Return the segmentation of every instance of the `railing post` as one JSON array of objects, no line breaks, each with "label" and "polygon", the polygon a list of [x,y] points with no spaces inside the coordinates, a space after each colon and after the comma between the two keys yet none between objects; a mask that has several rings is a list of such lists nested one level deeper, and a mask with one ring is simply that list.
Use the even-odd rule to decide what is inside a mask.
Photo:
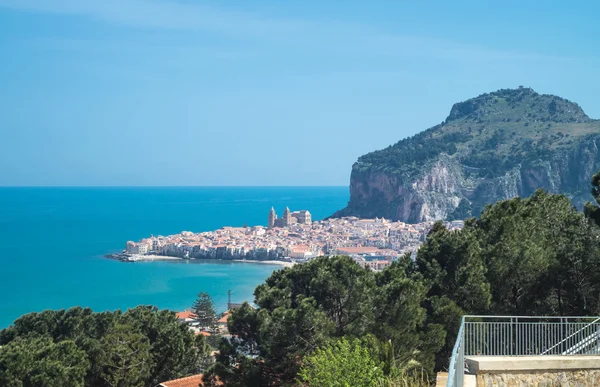
[{"label": "railing post", "polygon": [[594,331],[596,339],[596,347],[594,347],[594,355],[598,355],[598,351],[600,348],[600,342],[598,339],[598,334],[600,333],[598,327],[600,326],[596,325]]},{"label": "railing post", "polygon": [[519,351],[520,346],[519,345],[519,341],[521,340],[519,332],[519,319],[517,318],[515,318],[515,331],[517,340],[515,340],[516,342],[515,355],[519,355],[520,352]]},{"label": "railing post", "polygon": [[464,354],[465,350],[464,350],[466,342],[465,341],[465,331],[464,326],[465,322],[463,320],[463,329],[461,333],[461,337],[459,339],[461,343],[459,347],[459,352],[457,362],[457,370],[456,368],[457,376],[457,387],[463,387],[464,373]]},{"label": "railing post", "polygon": [[[568,340],[569,334],[569,332],[567,332],[567,327],[565,323],[564,324],[564,320],[561,316],[560,323],[560,331],[561,337],[566,338],[563,340]],[[563,355],[563,348],[569,348],[568,343],[567,341],[566,346],[562,344],[559,348],[559,354]]]},{"label": "railing post", "polygon": [[513,327],[513,319],[511,316],[510,321],[510,339],[508,342],[509,351],[508,355],[511,356],[514,354],[514,347],[513,343],[515,339],[515,337]]}]

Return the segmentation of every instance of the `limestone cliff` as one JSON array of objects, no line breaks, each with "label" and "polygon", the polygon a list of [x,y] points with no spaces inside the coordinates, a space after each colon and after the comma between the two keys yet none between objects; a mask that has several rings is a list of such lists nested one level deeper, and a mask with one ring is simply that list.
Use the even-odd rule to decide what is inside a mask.
[{"label": "limestone cliff", "polygon": [[352,168],[350,187],[351,196],[347,207],[332,216],[382,217],[409,222],[443,219],[456,219],[478,214],[487,204],[517,196],[527,196],[540,187],[552,192],[567,194],[578,208],[591,199],[589,182],[593,173],[600,169],[600,121],[589,118],[577,104],[555,96],[538,94],[527,87],[513,90],[502,90],[480,96],[453,106],[449,115],[443,123],[384,149],[361,156]]}]

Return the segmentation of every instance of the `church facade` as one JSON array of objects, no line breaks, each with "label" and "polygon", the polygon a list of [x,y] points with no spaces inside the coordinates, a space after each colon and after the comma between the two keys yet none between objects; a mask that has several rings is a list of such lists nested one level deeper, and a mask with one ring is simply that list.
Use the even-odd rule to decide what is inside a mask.
[{"label": "church facade", "polygon": [[312,220],[310,212],[306,210],[291,212],[287,206],[282,217],[278,219],[278,217],[273,207],[272,207],[269,213],[268,218],[268,228],[279,227],[287,227],[293,224],[310,224]]}]

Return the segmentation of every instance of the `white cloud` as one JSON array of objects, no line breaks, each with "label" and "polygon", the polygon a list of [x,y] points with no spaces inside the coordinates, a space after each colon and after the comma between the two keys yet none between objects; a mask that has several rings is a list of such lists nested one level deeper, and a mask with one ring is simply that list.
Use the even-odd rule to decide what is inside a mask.
[{"label": "white cloud", "polygon": [[176,1],[154,0],[0,0],[0,7],[35,12],[80,15],[100,20],[122,24],[127,26],[157,28],[177,30],[207,30],[245,34],[261,35],[271,33],[294,33],[304,26],[288,20],[280,21],[263,18],[256,14],[225,11],[212,7],[196,4],[189,4]]},{"label": "white cloud", "polygon": [[256,39],[265,42],[283,45],[312,53],[333,56],[346,56],[423,57],[444,60],[483,61],[493,60],[502,61],[548,61],[579,60],[576,58],[565,58],[539,54],[490,49],[439,38],[430,38],[386,32],[367,24],[351,23],[342,21],[316,22],[307,20],[279,19],[248,12],[239,12],[193,3],[184,3],[180,1],[156,0],[0,0],[0,7],[32,12],[65,14],[86,17],[100,21],[119,24],[127,27],[215,33],[240,39]]}]

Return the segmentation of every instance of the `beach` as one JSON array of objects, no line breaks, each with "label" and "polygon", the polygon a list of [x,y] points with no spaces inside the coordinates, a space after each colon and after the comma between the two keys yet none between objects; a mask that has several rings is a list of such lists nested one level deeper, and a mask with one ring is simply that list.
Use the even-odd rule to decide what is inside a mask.
[{"label": "beach", "polygon": [[[196,258],[189,259],[177,257],[158,255],[146,255],[134,254],[130,255],[128,260],[131,262],[150,261],[180,261],[184,260],[193,261],[203,261],[203,259],[194,259]],[[261,264],[280,265],[284,267],[291,267],[295,265],[295,262],[291,262],[276,260],[232,260],[233,262],[246,263]],[[229,260],[216,260],[226,262]]]},{"label": "beach", "polygon": [[275,260],[261,261],[263,260],[234,260],[234,262],[251,263],[268,264],[272,264],[281,265],[284,267],[290,267],[294,266],[297,262],[291,262]]},{"label": "beach", "polygon": [[148,255],[132,254],[134,255],[129,255],[128,260],[129,261],[135,262],[140,261],[178,261],[183,260],[183,258],[167,256],[157,255]]},{"label": "beach", "polygon": [[124,262],[141,262],[164,261],[192,261],[196,262],[209,261],[232,262],[245,263],[261,264],[276,265],[280,265],[284,267],[292,267],[297,263],[278,260],[247,260],[243,259],[231,260],[224,260],[220,259],[214,260],[208,260],[197,258],[184,258],[171,256],[148,254],[110,254],[105,256],[111,259],[115,259]]}]

